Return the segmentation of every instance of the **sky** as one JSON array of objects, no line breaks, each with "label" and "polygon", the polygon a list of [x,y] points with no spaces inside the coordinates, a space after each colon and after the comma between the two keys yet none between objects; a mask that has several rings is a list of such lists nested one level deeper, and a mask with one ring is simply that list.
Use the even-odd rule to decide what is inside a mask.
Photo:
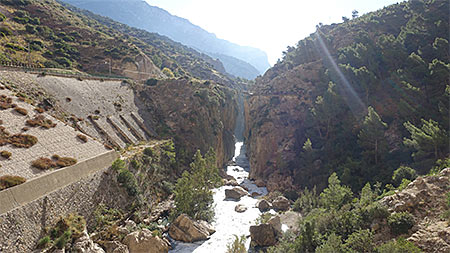
[{"label": "sky", "polygon": [[209,32],[214,33],[217,37],[240,45],[258,48],[266,52],[271,66],[277,61],[288,46],[295,46],[297,42],[315,31],[315,27],[318,23],[329,24],[342,22],[342,16],[351,17],[353,10],[357,10],[360,15],[368,12],[377,10],[391,4],[401,2],[401,0],[145,0],[151,5],[165,9],[174,15],[188,19],[192,23],[201,27]]}]

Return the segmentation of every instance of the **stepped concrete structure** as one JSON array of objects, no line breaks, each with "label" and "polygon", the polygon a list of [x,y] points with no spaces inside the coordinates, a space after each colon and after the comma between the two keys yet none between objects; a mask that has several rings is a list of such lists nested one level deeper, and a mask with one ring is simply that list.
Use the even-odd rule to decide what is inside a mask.
[{"label": "stepped concrete structure", "polygon": [[11,71],[0,71],[0,81],[22,84],[20,89],[25,91],[27,94],[31,93],[46,97],[45,101],[55,110],[65,113],[65,116],[71,116],[71,123],[78,130],[113,147],[119,148],[123,148],[128,145],[151,139],[151,138],[157,135],[149,124],[143,120],[146,118],[152,118],[148,111],[141,109],[145,107],[138,98],[133,90],[129,81],[121,80],[105,80],[87,79],[53,76],[44,76],[36,74]]}]

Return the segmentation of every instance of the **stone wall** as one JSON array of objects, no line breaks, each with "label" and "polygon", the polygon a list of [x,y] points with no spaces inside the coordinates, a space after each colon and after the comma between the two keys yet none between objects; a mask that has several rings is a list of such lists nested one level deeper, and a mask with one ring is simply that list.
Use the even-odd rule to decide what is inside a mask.
[{"label": "stone wall", "polygon": [[117,153],[114,151],[110,151],[101,155],[78,163],[72,166],[61,169],[49,174],[48,174],[35,178],[20,185],[0,191],[0,215],[7,212],[32,201],[53,191],[77,181],[88,175],[101,169],[109,167],[117,157]]},{"label": "stone wall", "polygon": [[23,252],[29,252],[35,249],[36,244],[41,237],[45,236],[45,228],[53,226],[59,217],[65,216],[71,213],[77,213],[85,217],[89,224],[93,219],[93,213],[99,204],[104,204],[109,207],[125,209],[129,204],[129,198],[124,189],[119,187],[117,183],[114,175],[109,168],[103,168],[75,182],[19,207],[0,215],[0,252],[4,253]]}]

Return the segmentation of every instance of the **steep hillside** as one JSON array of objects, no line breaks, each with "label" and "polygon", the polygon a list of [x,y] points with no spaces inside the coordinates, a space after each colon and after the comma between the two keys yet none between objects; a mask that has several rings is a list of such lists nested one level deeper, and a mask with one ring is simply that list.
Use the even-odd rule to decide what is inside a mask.
[{"label": "steep hillside", "polygon": [[[141,80],[145,80],[151,78],[188,76],[203,79],[210,79],[218,81],[224,84],[230,83],[230,79],[218,71],[225,72],[222,66],[206,55],[194,54],[181,45],[155,34],[143,41],[126,33],[119,32],[77,12],[73,12],[53,0],[44,2],[31,0],[23,1],[5,1],[1,1],[0,10],[2,16],[0,25],[3,35],[0,39],[0,61],[7,64],[14,64],[31,65],[35,67],[60,68],[67,68],[95,74],[109,74],[125,76]],[[181,63],[183,59],[189,59],[189,64]]]},{"label": "steep hillside", "polygon": [[174,40],[201,51],[211,56],[220,59],[225,65],[225,69],[232,75],[245,78],[256,77],[253,73],[245,73],[237,71],[241,63],[226,56],[230,56],[246,62],[255,67],[260,72],[256,75],[263,73],[270,67],[266,54],[258,49],[240,46],[218,38],[214,35],[191,23],[187,20],[173,15],[162,9],[152,6],[141,0],[115,0],[111,1],[97,0],[63,0],[80,8],[86,9],[128,25],[164,35]]},{"label": "steep hillside", "polygon": [[449,152],[448,137],[449,122],[448,115],[450,88],[449,84],[448,13],[449,1],[412,1],[396,4],[341,24],[317,26],[317,31],[299,42],[296,47],[289,47],[281,61],[259,78],[246,99],[246,136],[252,170],[251,177],[266,180],[269,189],[296,189],[316,185],[320,188],[324,188],[327,176],[336,171],[340,178],[354,189],[360,189],[367,181],[389,183],[392,172],[400,165],[410,165],[420,173],[426,173],[438,159],[448,158]]}]

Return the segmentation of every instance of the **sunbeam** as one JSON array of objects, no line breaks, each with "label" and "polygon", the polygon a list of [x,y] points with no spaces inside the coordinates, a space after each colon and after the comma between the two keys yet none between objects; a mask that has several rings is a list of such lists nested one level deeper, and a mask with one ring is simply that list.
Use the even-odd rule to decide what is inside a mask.
[{"label": "sunbeam", "polygon": [[327,58],[331,64],[334,70],[337,74],[343,86],[344,95],[344,99],[354,115],[356,117],[367,110],[367,105],[365,105],[358,95],[355,90],[339,68],[336,63],[322,39],[319,32],[315,32],[316,36],[319,42],[320,48]]}]

